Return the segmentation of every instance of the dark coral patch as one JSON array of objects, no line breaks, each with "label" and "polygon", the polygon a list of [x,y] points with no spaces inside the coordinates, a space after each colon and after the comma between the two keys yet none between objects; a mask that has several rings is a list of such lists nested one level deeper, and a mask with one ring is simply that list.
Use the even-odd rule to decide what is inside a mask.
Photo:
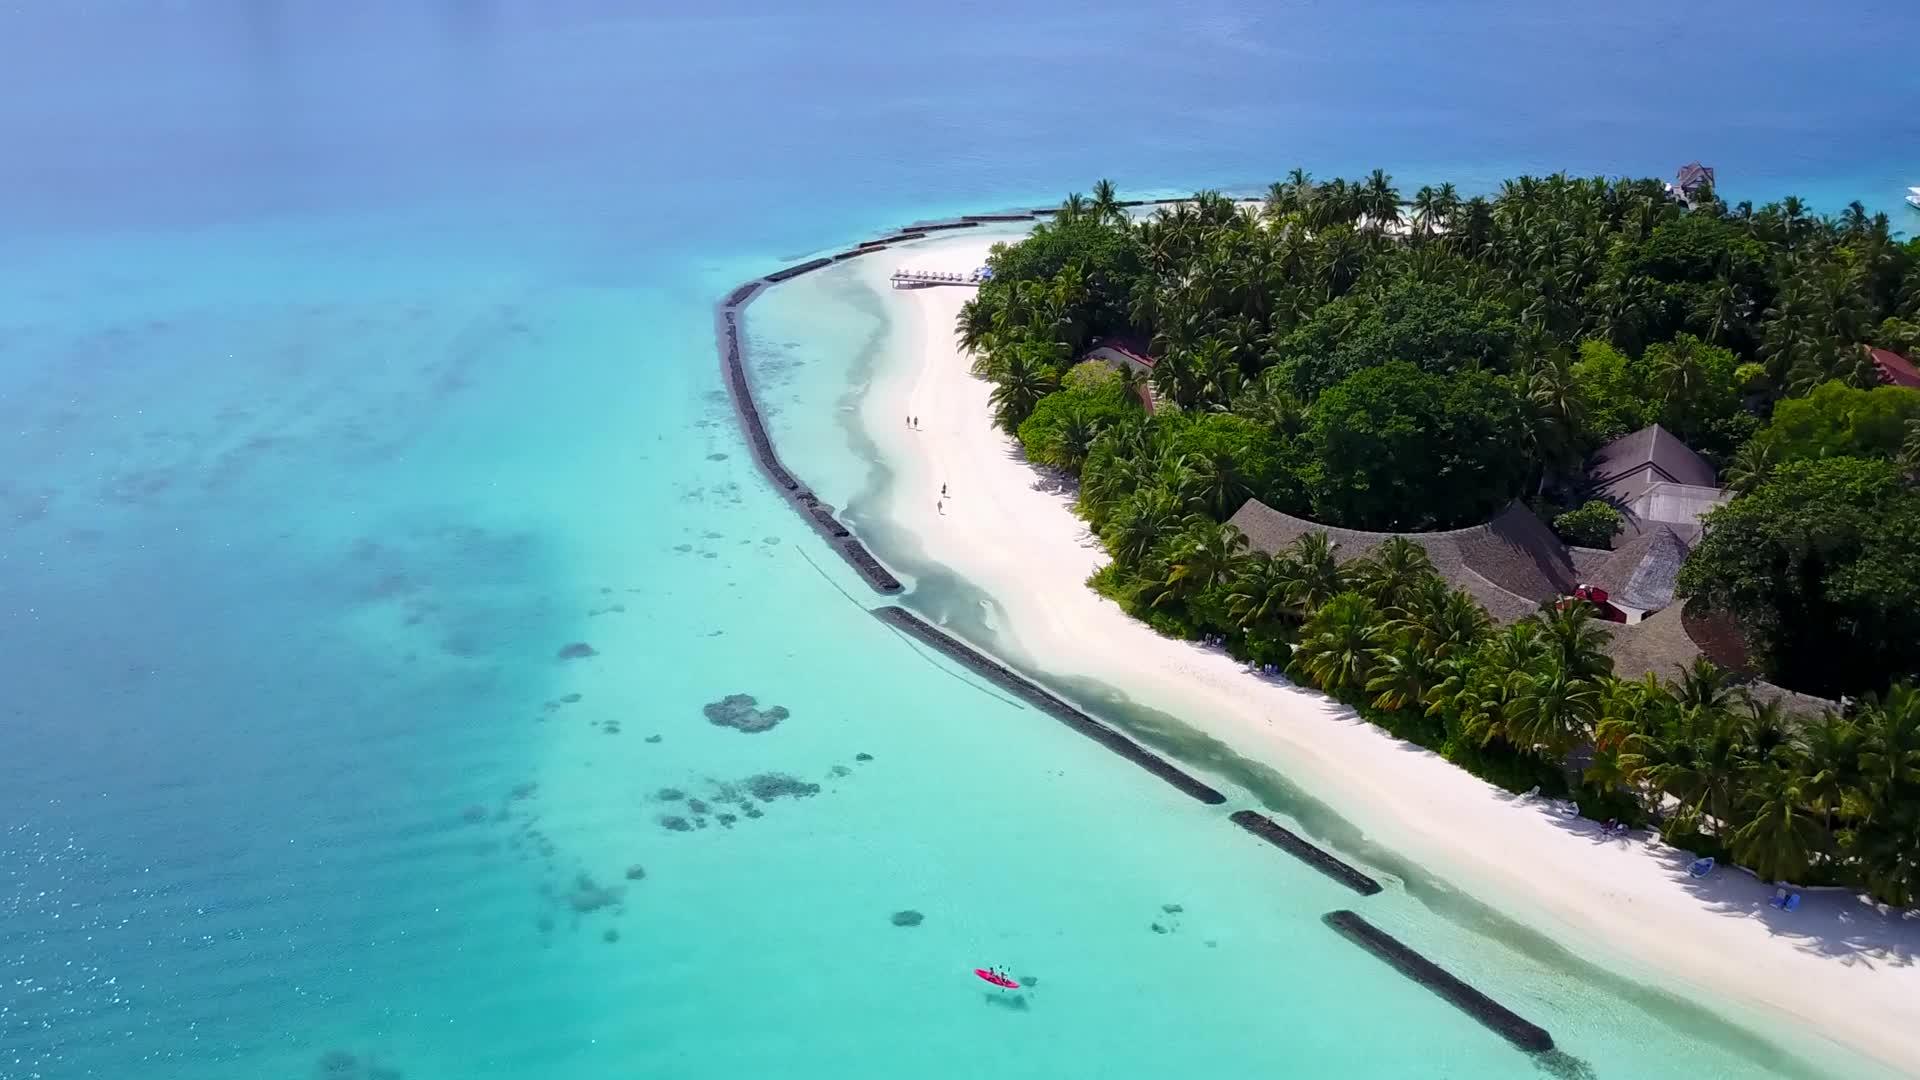
[{"label": "dark coral patch", "polygon": [[753,796],[764,802],[770,802],[783,797],[801,798],[816,795],[821,791],[820,785],[803,781],[784,773],[768,772],[749,777],[746,782],[747,789]]},{"label": "dark coral patch", "polygon": [[757,700],[752,695],[738,693],[729,695],[718,701],[709,703],[703,707],[703,713],[709,721],[717,726],[729,727],[744,733],[760,733],[771,730],[791,714],[784,706],[773,706],[764,710],[757,708]]}]

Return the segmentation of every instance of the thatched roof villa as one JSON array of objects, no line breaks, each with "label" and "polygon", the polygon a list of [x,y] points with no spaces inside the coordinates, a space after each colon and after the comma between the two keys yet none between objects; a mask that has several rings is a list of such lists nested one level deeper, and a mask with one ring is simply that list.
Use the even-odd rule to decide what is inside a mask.
[{"label": "thatched roof villa", "polygon": [[[1703,654],[1736,671],[1747,667],[1734,631],[1686,613],[1674,601],[1678,573],[1701,530],[1699,516],[1725,499],[1710,464],[1656,424],[1610,443],[1590,459],[1588,477],[1592,491],[1623,509],[1628,522],[1610,550],[1568,546],[1531,510],[1515,501],[1482,525],[1436,532],[1388,533],[1335,528],[1278,511],[1257,500],[1249,500],[1230,519],[1254,549],[1273,554],[1288,548],[1308,532],[1326,533],[1340,563],[1360,558],[1391,537],[1400,535],[1424,548],[1437,573],[1453,587],[1472,595],[1498,623],[1515,622],[1550,604],[1576,595],[1593,598],[1613,625],[1609,649],[1618,677],[1636,678],[1650,671],[1667,678]],[[1761,700],[1785,699],[1794,712],[1816,712],[1834,704],[1757,682],[1750,688]]]}]

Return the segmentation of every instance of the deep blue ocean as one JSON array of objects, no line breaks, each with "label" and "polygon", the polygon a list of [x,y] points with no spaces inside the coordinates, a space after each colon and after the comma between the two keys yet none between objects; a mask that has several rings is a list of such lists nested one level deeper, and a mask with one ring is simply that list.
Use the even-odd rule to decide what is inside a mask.
[{"label": "deep blue ocean", "polygon": [[[856,582],[758,476],[734,425],[713,349],[712,304],[734,284],[819,249],[937,214],[1049,203],[1109,176],[1131,195],[1262,188],[1297,164],[1323,177],[1387,168],[1405,189],[1450,178],[1471,193],[1519,171],[1666,175],[1693,158],[1714,165],[1730,200],[1798,193],[1828,213],[1855,198],[1920,231],[1899,194],[1920,179],[1920,8],[1910,4],[1454,4],[736,4],[663,14],[616,2],[10,2],[0,9],[0,1080],[787,1076],[1538,1075],[1535,1065],[1319,926],[1344,895],[1083,741],[971,682],[871,619]],[[1850,1075],[1850,1067],[1778,1051],[1736,1018],[1606,982],[1569,960],[1494,943],[1404,895],[1381,910],[1574,1034],[1569,1047],[1599,1076]],[[809,364],[797,328],[760,327],[760,348],[789,358],[776,408],[833,408],[846,368]],[[702,706],[739,692],[792,715],[759,735],[710,724]],[[1017,1007],[953,978],[978,961],[1013,964],[1039,980]]]}]

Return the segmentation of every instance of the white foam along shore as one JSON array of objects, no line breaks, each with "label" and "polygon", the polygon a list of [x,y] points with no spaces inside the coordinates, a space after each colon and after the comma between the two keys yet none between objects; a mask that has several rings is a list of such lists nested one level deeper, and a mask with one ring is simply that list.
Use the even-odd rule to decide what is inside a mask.
[{"label": "white foam along shore", "polygon": [[972,376],[953,336],[954,317],[973,289],[949,286],[888,290],[893,268],[968,271],[983,263],[992,238],[976,235],[930,241],[864,260],[858,271],[883,297],[894,322],[894,340],[861,404],[862,421],[894,475],[886,516],[918,541],[924,557],[949,568],[994,598],[988,617],[1001,639],[985,644],[1059,675],[1096,679],[1204,730],[1245,756],[1273,766],[1380,842],[1577,951],[1621,956],[1683,993],[1688,985],[1913,1073],[1920,1062],[1920,918],[1886,913],[1841,891],[1808,893],[1797,913],[1769,909],[1773,888],[1729,867],[1700,882],[1686,877],[1686,855],[1644,836],[1602,841],[1593,822],[1567,822],[1536,801],[1518,799],[1431,754],[1387,735],[1318,693],[1253,675],[1221,651],[1161,637],[1083,584],[1107,558],[1058,485],[1026,463],[1015,442],[990,424],[987,383]]}]

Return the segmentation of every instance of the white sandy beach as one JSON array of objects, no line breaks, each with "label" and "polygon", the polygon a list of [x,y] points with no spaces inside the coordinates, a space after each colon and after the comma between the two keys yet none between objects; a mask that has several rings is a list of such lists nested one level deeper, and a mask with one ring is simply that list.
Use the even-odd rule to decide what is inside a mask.
[{"label": "white sandy beach", "polygon": [[[1627,841],[1600,841],[1593,823],[1567,823],[1361,721],[1317,693],[1256,677],[1219,651],[1161,638],[1082,584],[1106,557],[1070,507],[1070,497],[1024,462],[1014,441],[991,428],[985,382],[973,378],[951,335],[955,314],[972,289],[952,287],[889,291],[885,277],[894,268],[968,270],[984,262],[988,239],[968,235],[901,249],[860,268],[898,316],[899,344],[880,369],[862,404],[864,423],[896,474],[889,518],[916,536],[925,554],[993,595],[1002,641],[982,643],[1062,675],[1095,678],[1206,731],[1247,757],[1269,763],[1386,845],[1584,954],[1615,954],[1670,981],[1780,1017],[1903,1070],[1920,1071],[1920,919],[1888,915],[1841,892],[1808,893],[1799,912],[1782,915],[1765,904],[1773,889],[1736,870],[1723,869],[1703,883],[1686,878],[1684,855],[1638,834]],[[921,430],[906,430],[902,417],[918,415]]]}]

